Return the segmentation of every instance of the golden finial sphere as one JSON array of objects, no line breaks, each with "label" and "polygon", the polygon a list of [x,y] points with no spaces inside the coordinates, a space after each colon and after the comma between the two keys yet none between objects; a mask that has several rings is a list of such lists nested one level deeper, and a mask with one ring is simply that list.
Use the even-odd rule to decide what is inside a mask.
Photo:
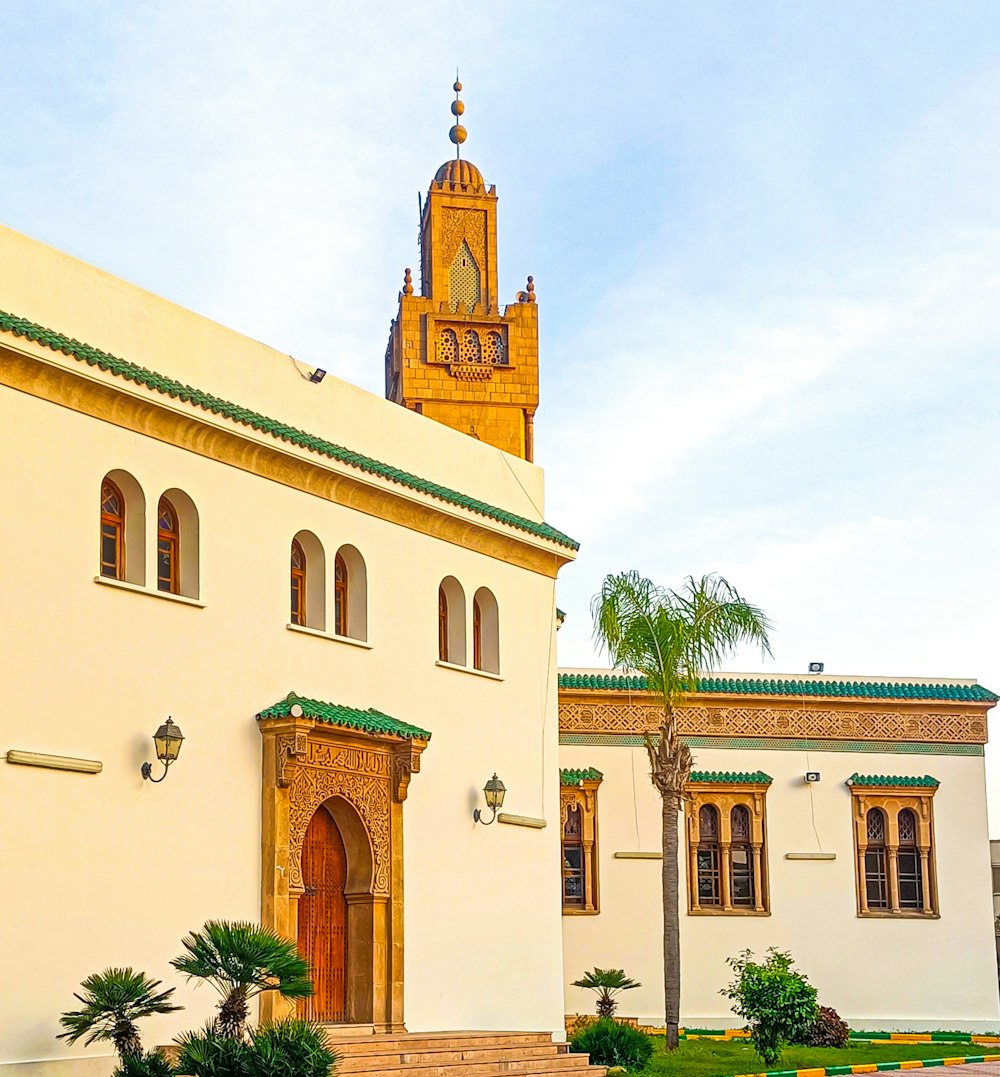
[{"label": "golden finial sphere", "polygon": [[453,88],[456,93],[460,92],[462,90],[462,86],[461,82],[456,80],[454,84]]},{"label": "golden finial sphere", "polygon": [[460,145],[466,141],[467,137],[467,131],[465,127],[459,124],[455,124],[450,130],[449,135],[450,140],[456,145]]},{"label": "golden finial sphere", "polygon": [[456,117],[462,115],[465,110],[465,105],[461,100],[457,100],[451,103],[451,111]]}]

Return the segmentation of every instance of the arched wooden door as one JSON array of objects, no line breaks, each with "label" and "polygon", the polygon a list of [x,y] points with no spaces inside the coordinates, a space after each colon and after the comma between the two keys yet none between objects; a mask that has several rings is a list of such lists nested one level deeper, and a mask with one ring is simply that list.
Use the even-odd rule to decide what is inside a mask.
[{"label": "arched wooden door", "polygon": [[315,994],[300,1003],[300,1015],[321,1022],[345,1022],[347,1018],[346,994],[347,906],[345,895],[347,864],[344,842],[335,821],[325,807],[319,807],[308,825],[302,850],[302,873],[305,890],[298,902],[298,949],[309,961]]}]

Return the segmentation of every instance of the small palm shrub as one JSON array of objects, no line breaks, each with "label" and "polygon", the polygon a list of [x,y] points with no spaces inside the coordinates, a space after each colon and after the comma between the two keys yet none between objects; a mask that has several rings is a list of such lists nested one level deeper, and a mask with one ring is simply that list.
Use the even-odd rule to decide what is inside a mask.
[{"label": "small palm shrub", "polygon": [[108,968],[104,972],[89,976],[81,985],[84,994],[76,993],[74,997],[83,1005],[80,1009],[61,1014],[60,1021],[64,1031],[57,1036],[71,1044],[84,1037],[87,1045],[98,1041],[112,1042],[122,1064],[128,1059],[143,1059],[142,1045],[136,1021],[154,1014],[174,1012],[182,1008],[169,1002],[174,988],[159,992],[162,983],[130,968]]},{"label": "small palm shrub", "polygon": [[766,959],[760,963],[754,961],[752,952],[746,949],[738,957],[726,959],[735,972],[735,980],[719,992],[733,1001],[733,1010],[746,1020],[754,1049],[767,1067],[772,1068],[779,1061],[782,1049],[786,1044],[800,1042],[807,1029],[815,1022],[817,1014],[816,988],[809,984],[804,975],[794,969],[791,954],[772,947],[767,952]]},{"label": "small palm shrub", "polygon": [[653,1044],[650,1037],[633,1027],[606,1017],[595,1022],[573,1036],[569,1043],[571,1052],[589,1054],[591,1063],[601,1066],[621,1067],[630,1072],[635,1072],[645,1068],[653,1054]]},{"label": "small palm shrub", "polygon": [[251,998],[267,990],[275,990],[286,999],[299,999],[311,995],[313,990],[308,964],[297,951],[295,943],[261,926],[246,922],[208,921],[201,932],[193,932],[182,940],[186,953],[170,962],[174,967],[191,978],[203,979],[211,982],[221,996],[216,1024],[219,1034],[239,1040],[245,1034]]},{"label": "small palm shrub", "polygon": [[625,975],[622,969],[603,969],[595,967],[580,979],[573,982],[573,986],[594,990],[597,994],[597,1003],[596,1012],[600,1018],[612,1018],[617,1010],[618,1000],[615,996],[621,991],[642,987],[640,983]]},{"label": "small palm shrub", "polygon": [[119,1067],[114,1072],[112,1077],[174,1077],[175,1072],[168,1060],[161,1051],[156,1050],[143,1055],[126,1056]]},{"label": "small palm shrub", "polygon": [[173,1072],[180,1077],[328,1077],[338,1058],[327,1046],[322,1030],[308,1021],[292,1018],[266,1025],[252,1031],[247,1039],[238,1039],[222,1034],[211,1022],[203,1031],[187,1033],[180,1038],[178,1059]]},{"label": "small palm shrub", "polygon": [[848,1045],[850,1029],[847,1023],[842,1020],[836,1010],[830,1007],[819,1006],[815,1020],[805,1031],[802,1037],[798,1042],[806,1046],[843,1048]]}]

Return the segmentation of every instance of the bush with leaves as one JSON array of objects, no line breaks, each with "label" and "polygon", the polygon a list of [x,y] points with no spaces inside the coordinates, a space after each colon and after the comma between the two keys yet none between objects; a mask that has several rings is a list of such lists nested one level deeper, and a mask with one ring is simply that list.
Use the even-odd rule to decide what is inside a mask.
[{"label": "bush with leaves", "polygon": [[182,1008],[169,1002],[175,988],[160,991],[161,981],[152,980],[142,973],[129,968],[110,968],[101,973],[89,976],[82,984],[83,994],[75,993],[75,998],[84,1005],[79,1009],[61,1014],[60,1021],[64,1031],[57,1036],[71,1044],[85,1037],[86,1046],[98,1041],[112,1042],[123,1066],[127,1060],[145,1060],[136,1021],[152,1015],[174,1012]]},{"label": "bush with leaves", "polygon": [[804,1032],[801,1038],[794,1042],[805,1046],[843,1048],[848,1045],[850,1029],[847,1023],[842,1020],[836,1010],[830,1007],[819,1006],[815,1020]]},{"label": "bush with leaves", "polygon": [[615,996],[621,991],[642,987],[640,983],[625,975],[622,969],[603,969],[595,967],[581,978],[573,982],[573,986],[594,990],[597,994],[597,1003],[596,1012],[600,1018],[613,1017],[617,1009],[618,1000]]},{"label": "bush with leaves", "polygon": [[645,1068],[653,1054],[653,1044],[650,1037],[633,1027],[606,1017],[595,1022],[573,1036],[570,1042],[570,1050],[575,1053],[587,1053],[592,1064],[609,1067],[616,1066],[634,1072]]},{"label": "bush with leaves", "polygon": [[765,960],[760,963],[754,961],[751,950],[745,950],[738,957],[726,959],[735,972],[735,979],[719,993],[733,1001],[733,1011],[746,1020],[754,1049],[767,1067],[773,1067],[779,1061],[782,1048],[789,1043],[799,1042],[807,1029],[815,1022],[817,1014],[816,988],[809,984],[804,975],[793,968],[793,960],[790,954],[772,947],[768,949]]},{"label": "bush with leaves", "polygon": [[261,926],[247,922],[208,921],[200,932],[193,932],[182,940],[186,953],[170,962],[174,967],[191,978],[204,979],[211,983],[221,995],[216,1028],[221,1035],[237,1039],[245,1035],[251,998],[267,990],[275,990],[286,999],[300,999],[313,994],[307,961],[298,953],[295,943]]},{"label": "bush with leaves", "polygon": [[175,1071],[166,1057],[159,1049],[146,1054],[126,1057],[112,1075],[112,1077],[174,1077]]},{"label": "bush with leaves", "polygon": [[336,1054],[329,1049],[321,1028],[309,1022],[294,1017],[262,1026],[249,1032],[249,1039],[238,1039],[224,1035],[211,1022],[204,1030],[185,1034],[179,1039],[179,1054],[174,1073],[181,1077],[302,1077],[328,1077],[337,1060]]}]

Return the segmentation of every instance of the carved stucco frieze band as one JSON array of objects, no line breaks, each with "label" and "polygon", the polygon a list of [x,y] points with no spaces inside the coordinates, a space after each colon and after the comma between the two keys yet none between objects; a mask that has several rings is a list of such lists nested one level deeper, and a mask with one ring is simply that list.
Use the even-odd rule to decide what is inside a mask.
[{"label": "carved stucco frieze band", "polygon": [[[869,709],[831,706],[719,705],[684,706],[678,710],[680,733],[687,735],[823,738],[865,740],[902,740],[981,744],[986,742],[986,714],[959,710],[944,712],[904,709],[873,700]],[[564,733],[626,734],[653,731],[658,727],[661,711],[656,705],[633,702],[590,702],[563,699],[559,707],[559,728]]]},{"label": "carved stucco frieze band", "polygon": [[481,271],[485,274],[487,266],[486,243],[487,216],[484,210],[454,209],[447,208],[442,210],[443,239],[441,260],[443,265],[450,266],[464,240],[467,244]]}]

